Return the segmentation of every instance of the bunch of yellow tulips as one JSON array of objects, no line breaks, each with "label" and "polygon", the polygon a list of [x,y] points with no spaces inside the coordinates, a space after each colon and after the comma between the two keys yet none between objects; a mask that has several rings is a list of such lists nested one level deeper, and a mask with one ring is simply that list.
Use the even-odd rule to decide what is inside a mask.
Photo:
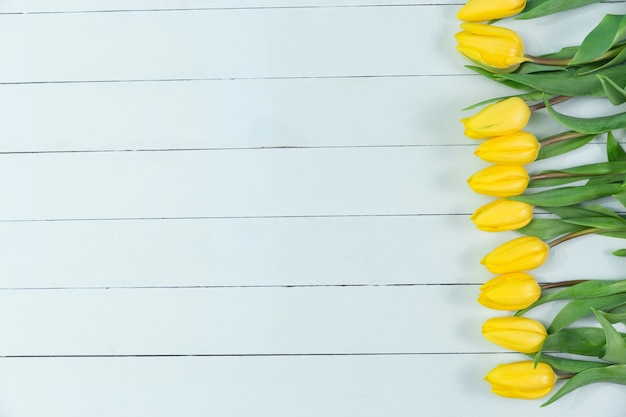
[{"label": "bunch of yellow tulips", "polygon": [[[575,204],[606,196],[621,194],[626,173],[626,153],[619,147],[609,162],[530,176],[526,166],[537,160],[543,147],[566,140],[580,140],[580,146],[593,138],[584,135],[606,133],[617,128],[626,128],[626,114],[590,121],[563,116],[553,110],[551,104],[572,96],[584,95],[605,96],[614,104],[626,102],[626,70],[621,62],[626,62],[626,40],[621,32],[609,35],[611,26],[626,27],[626,17],[605,18],[593,36],[569,55],[556,57],[536,57],[525,53],[523,40],[513,30],[491,25],[490,21],[512,17],[531,18],[584,6],[597,0],[579,1],[557,0],[528,3],[524,0],[469,0],[458,12],[462,31],[456,34],[457,50],[478,66],[471,69],[498,82],[510,82],[528,93],[493,101],[471,117],[463,118],[464,133],[469,138],[481,141],[474,154],[491,165],[477,172],[468,179],[468,186],[477,193],[493,197],[492,201],[476,210],[469,219],[482,231],[495,232],[520,230],[533,222],[534,201],[543,201],[566,210],[553,210],[573,232],[553,241],[528,234],[505,243],[484,256],[481,263],[496,276],[481,286],[478,302],[487,308],[506,311],[517,311],[516,315],[492,318],[483,323],[482,332],[487,340],[502,347],[530,356],[534,359],[496,366],[485,378],[494,393],[505,397],[536,400],[551,393],[559,379],[572,378],[576,383],[566,385],[547,402],[552,402],[576,388],[599,379],[626,384],[626,341],[622,348],[608,318],[626,320],[626,282],[617,286],[612,282],[569,282],[540,285],[528,271],[538,268],[547,260],[551,247],[567,239],[589,233],[626,237],[626,220],[603,209],[585,209]],[[532,181],[558,178],[564,185],[569,177],[595,178],[596,188],[558,190],[554,200],[523,197]],[[541,141],[525,130],[534,110],[545,107],[555,119],[573,130]],[[548,328],[538,320],[522,316],[525,311],[548,300],[587,298],[588,304],[564,308]],[[605,361],[559,361],[541,353],[546,345],[560,352],[594,356]],[[602,328],[570,330],[566,327],[593,311]],[[589,71],[605,71],[577,81],[571,69],[598,62],[602,64]],[[572,344],[573,335],[595,343],[594,349]],[[601,347],[602,338],[618,340],[610,345],[613,355],[607,355]],[[558,295],[546,295],[543,290],[557,287],[572,287]],[[546,70],[546,66],[561,66],[563,71]],[[527,102],[539,97],[542,103],[531,106]],[[535,66],[521,74],[517,71],[526,65]],[[598,220],[602,216],[612,217],[612,221]],[[626,206],[626,190],[620,202]],[[606,308],[608,312],[596,311],[596,307]],[[603,130],[597,126],[611,126]],[[603,36],[609,40],[598,41]]]}]

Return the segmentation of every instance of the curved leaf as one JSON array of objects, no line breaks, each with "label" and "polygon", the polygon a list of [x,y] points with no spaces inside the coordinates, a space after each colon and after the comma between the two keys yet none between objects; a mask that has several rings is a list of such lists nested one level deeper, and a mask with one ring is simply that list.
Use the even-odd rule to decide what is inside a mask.
[{"label": "curved leaf", "polygon": [[617,294],[601,297],[586,298],[574,299],[564,306],[554,318],[547,330],[549,334],[554,333],[570,325],[578,320],[591,314],[593,309],[599,310],[610,309],[626,303],[626,293],[619,293]]},{"label": "curved leaf", "polygon": [[[595,357],[599,357],[602,349],[606,343],[606,338],[605,333],[601,328],[586,327],[580,328],[564,329],[548,336],[545,340],[542,348],[542,352],[554,352],[575,354]],[[626,335],[621,336],[626,338]]]},{"label": "curved leaf", "polygon": [[626,365],[611,365],[609,366],[586,369],[577,374],[570,379],[546,402],[542,406],[546,406],[553,403],[567,394],[581,387],[592,383],[601,382],[606,382],[622,384],[626,384]]},{"label": "curved leaf", "polygon": [[594,309],[593,312],[596,318],[602,327],[606,338],[606,346],[600,351],[600,358],[609,362],[617,364],[626,364],[626,343],[621,334],[617,331],[603,314]]},{"label": "curved leaf", "polygon": [[588,143],[598,135],[596,134],[590,134],[581,137],[575,138],[570,139],[549,144],[545,146],[543,145],[540,147],[539,152],[537,159],[538,160],[544,159],[560,155],[579,148],[583,146]]},{"label": "curved leaf", "polygon": [[524,202],[536,206],[546,207],[557,206],[568,206],[609,196],[622,192],[622,186],[618,184],[599,184],[597,185],[571,186],[552,189],[542,191],[532,194],[518,196],[506,197],[511,200]]},{"label": "curved leaf", "polygon": [[[607,77],[599,75],[598,78],[600,81],[606,97],[610,100],[612,104],[617,105],[621,104],[626,102],[626,90],[615,83],[614,81]],[[626,48],[625,51],[625,60],[626,58]]]},{"label": "curved leaf", "polygon": [[543,240],[550,240],[557,237],[584,229],[585,227],[567,223],[559,219],[539,219],[535,218],[527,225],[517,231],[523,234],[537,237]]},{"label": "curved leaf", "polygon": [[626,128],[626,112],[608,116],[589,118],[579,118],[562,114],[555,111],[548,101],[545,98],[546,108],[552,117],[557,121],[568,128],[577,132],[589,134],[598,134],[614,130]]},{"label": "curved leaf", "polygon": [[607,14],[594,29],[592,29],[582,42],[576,54],[570,62],[570,65],[578,65],[592,61],[600,57],[623,39],[626,35],[626,15],[617,15]]},{"label": "curved leaf", "polygon": [[525,8],[522,13],[518,14],[514,19],[531,19],[569,10],[591,4],[599,2],[599,0],[528,0]]}]

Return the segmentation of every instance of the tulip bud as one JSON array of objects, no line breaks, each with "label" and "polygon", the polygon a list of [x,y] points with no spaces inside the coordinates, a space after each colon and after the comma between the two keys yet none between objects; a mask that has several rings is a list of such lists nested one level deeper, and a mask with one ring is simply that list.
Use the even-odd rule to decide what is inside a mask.
[{"label": "tulip bud", "polygon": [[538,362],[535,367],[534,361],[523,361],[515,363],[503,364],[499,365],[486,375],[485,379],[491,386],[492,392],[503,397],[523,399],[538,399],[544,397],[550,393],[553,389],[557,379],[556,375],[550,366],[542,362]]},{"label": "tulip bud", "polygon": [[499,346],[521,353],[534,353],[539,351],[547,335],[545,327],[539,321],[525,317],[500,317],[488,319],[482,326],[482,332],[484,337],[491,342]]},{"label": "tulip bud", "polygon": [[502,27],[478,23],[465,23],[460,26],[464,30],[454,35],[459,43],[457,50],[478,65],[490,71],[495,72],[507,73],[515,71],[521,63],[532,60],[524,55],[524,47],[523,42],[519,36],[512,30]]},{"label": "tulip bud", "polygon": [[491,273],[500,274],[529,270],[541,266],[547,259],[549,251],[549,245],[542,240],[533,236],[524,236],[509,241],[498,247],[484,257],[481,262]]},{"label": "tulip bud", "polygon": [[478,298],[479,303],[488,308],[499,310],[507,310],[511,311],[523,309],[534,303],[541,296],[541,289],[539,285],[532,276],[523,272],[511,272],[494,278],[488,281],[480,287],[481,291]]},{"label": "tulip bud", "polygon": [[533,214],[533,206],[529,204],[500,198],[477,209],[470,218],[475,224],[479,230],[490,232],[508,231],[520,229],[528,224],[532,220]]},{"label": "tulip bud", "polygon": [[522,130],[527,124],[531,115],[531,110],[527,103],[519,97],[511,97],[486,106],[476,114],[467,118],[461,120],[465,127],[465,135],[473,139],[481,139],[511,134]]},{"label": "tulip bud", "polygon": [[529,181],[529,176],[524,167],[517,165],[492,165],[472,175],[468,180],[468,184],[472,190],[480,194],[498,197],[504,197],[521,195],[527,188]]},{"label": "tulip bud", "polygon": [[518,14],[526,7],[526,0],[469,0],[459,11],[457,14],[457,18],[464,21],[473,22],[479,22],[508,17]]},{"label": "tulip bud", "polygon": [[474,153],[478,157],[485,161],[494,163],[516,165],[524,165],[535,161],[538,155],[540,145],[535,136],[527,132],[521,131],[506,135],[495,137],[485,141],[480,144]]}]

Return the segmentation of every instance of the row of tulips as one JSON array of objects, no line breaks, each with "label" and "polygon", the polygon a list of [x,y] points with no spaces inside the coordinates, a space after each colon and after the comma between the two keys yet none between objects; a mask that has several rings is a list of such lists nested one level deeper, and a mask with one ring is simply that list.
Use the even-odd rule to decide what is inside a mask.
[{"label": "row of tulips", "polygon": [[[456,36],[459,51],[478,66],[469,68],[493,80],[526,91],[520,95],[479,104],[485,107],[472,116],[462,119],[467,137],[481,141],[474,154],[491,165],[468,178],[469,187],[477,193],[493,197],[493,201],[477,209],[470,218],[479,229],[488,232],[519,231],[525,234],[494,249],[481,260],[486,269],[497,276],[481,286],[478,302],[487,308],[515,312],[512,316],[494,317],[483,323],[482,332],[486,339],[500,346],[526,355],[529,359],[496,366],[485,378],[495,394],[510,398],[537,399],[550,395],[560,378],[567,381],[545,404],[550,404],[575,389],[600,380],[626,384],[626,335],[619,334],[611,324],[626,321],[626,281],[568,281],[552,284],[539,284],[529,271],[539,267],[547,260],[550,250],[559,243],[589,233],[626,238],[626,220],[605,207],[587,203],[610,195],[626,206],[626,153],[612,136],[612,131],[626,128],[626,114],[611,115],[604,118],[580,119],[560,114],[552,106],[574,96],[604,96],[616,105],[626,101],[626,17],[609,15],[588,35],[580,46],[542,57],[525,54],[523,40],[510,29],[491,25],[488,21],[512,17],[529,19],[588,5],[596,0],[469,0],[456,16],[465,22]],[[526,167],[536,160],[564,153],[582,146],[601,134],[607,134],[608,161],[556,171],[545,171],[531,176]],[[540,140],[525,130],[533,112],[543,108],[570,131]],[[568,300],[548,326],[524,315],[536,306],[556,300]],[[599,327],[582,327],[578,321],[591,314],[597,319]],[[536,206],[554,214],[554,218],[536,219],[533,215]],[[528,194],[529,189],[538,186],[548,187],[544,191]],[[562,353],[581,355],[581,359],[566,359]],[[588,181],[583,185],[562,186],[580,180]],[[615,255],[626,256],[625,249]],[[563,67],[555,72],[554,66]]]}]

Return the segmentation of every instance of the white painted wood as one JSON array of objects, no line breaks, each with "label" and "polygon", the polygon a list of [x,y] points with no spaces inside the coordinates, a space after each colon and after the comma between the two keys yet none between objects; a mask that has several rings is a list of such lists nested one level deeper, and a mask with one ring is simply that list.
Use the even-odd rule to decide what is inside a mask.
[{"label": "white painted wood", "polygon": [[356,415],[365,417],[426,415],[434,417],[445,417],[462,414],[469,417],[499,417],[503,412],[512,417],[542,416],[585,417],[599,413],[613,417],[620,416],[623,409],[623,387],[606,384],[585,387],[546,408],[540,408],[541,400],[528,401],[499,398],[489,392],[488,384],[481,379],[496,364],[522,359],[519,355],[455,355],[437,354],[409,356],[324,356],[123,358],[34,358],[4,359],[0,361],[0,372],[13,378],[0,378],[0,404],[5,415],[15,416],[45,414],[50,417],[100,417],[173,416],[183,414],[190,417],[217,415],[226,417],[261,416],[343,417]]},{"label": "white painted wood", "polygon": [[[477,76],[450,77],[380,77],[259,80],[226,80],[183,82],[104,83],[0,85],[0,111],[14,115],[0,124],[0,144],[3,152],[78,150],[228,148],[345,146],[465,144],[471,142],[462,135],[459,108],[450,103],[470,104],[492,97],[483,93],[491,82]],[[504,95],[516,92],[504,87],[497,94]],[[444,82],[452,88],[446,90],[441,87]]]},{"label": "white painted wood", "polygon": [[[21,36],[18,44],[12,36],[0,37],[0,54],[12,65],[0,67],[0,83],[25,82],[179,79],[204,79],[365,76],[443,75],[467,73],[462,67],[466,62],[455,52],[453,35],[459,28],[453,14],[458,6],[416,6],[308,8],[193,10],[174,12],[43,14],[10,14],[0,16],[3,33],[28,34],[45,33],[45,36]],[[621,3],[591,5],[588,13],[568,14],[551,19],[540,31],[525,29],[519,32],[528,39],[528,51],[535,54],[551,52],[579,41],[605,13],[621,11]],[[579,36],[570,35],[565,46],[560,39],[564,28],[577,27]],[[511,23],[512,28],[522,23]],[[429,26],[436,20],[436,27]]]},{"label": "white painted wood", "polygon": [[[53,154],[15,154],[2,156],[0,166],[0,190],[6,201],[0,208],[0,220],[31,219],[148,218],[173,217],[236,217],[263,216],[439,214],[467,212],[486,199],[473,194],[463,181],[482,165],[464,147],[420,147],[416,148],[368,148],[248,150],[244,151],[71,153]],[[417,163],[420,159],[440,162],[430,165]]]},{"label": "white painted wood", "polygon": [[83,355],[287,354],[440,353],[445,352],[504,352],[481,336],[481,325],[487,318],[507,314],[480,307],[476,301],[478,290],[477,285],[420,285],[415,286],[311,287],[172,289],[45,290],[6,290],[0,292],[0,330],[5,338],[0,348],[0,356]]},{"label": "white painted wood", "polygon": [[[517,236],[513,233],[489,234],[476,230],[466,215],[386,216],[238,219],[202,219],[50,222],[0,222],[0,241],[2,288],[44,288],[224,286],[440,284],[452,283],[478,284],[491,277],[478,261],[495,246]],[[609,253],[626,245],[622,240],[595,236],[586,236],[555,248],[546,264],[532,273],[541,281],[599,278],[624,279],[625,260]],[[575,262],[584,258],[602,260],[602,262]]]},{"label": "white painted wood", "polygon": [[[316,7],[320,8],[353,6],[362,7],[375,7],[389,5],[427,5],[435,3],[429,0],[378,0],[374,2],[365,0],[130,0],[57,0],[53,1],[37,0],[9,0],[0,5],[0,13],[55,13],[101,11],[139,11],[144,10],[227,9],[250,8],[254,9],[265,8],[305,8]],[[442,0],[435,4],[444,4],[459,5],[459,1],[449,0]]]},{"label": "white painted wood", "polygon": [[[460,109],[479,100],[511,92],[472,75],[462,67],[466,62],[454,51],[455,13],[461,2],[299,0],[254,2],[247,0],[28,1],[0,4],[0,52],[4,61],[0,74],[0,182],[0,277],[0,331],[0,413],[4,416],[346,416],[529,416],[621,415],[623,387],[600,385],[584,389],[545,410],[536,403],[493,397],[481,377],[496,364],[522,358],[487,343],[478,332],[485,318],[503,314],[483,309],[475,301],[480,283],[491,277],[477,262],[488,250],[516,235],[477,232],[466,216],[489,199],[471,194],[464,179],[484,165],[470,154],[475,144],[462,136]],[[608,254],[623,245],[620,240],[588,236],[557,247],[535,275],[540,280],[619,277],[625,262]],[[545,53],[579,41],[605,12],[623,13],[623,1],[530,22],[501,21],[521,33],[530,53]],[[532,169],[569,165],[603,157],[602,146],[594,145],[560,159],[534,164]],[[570,114],[600,110],[597,100],[563,105]],[[549,131],[546,114],[538,113],[531,125],[533,132]],[[259,149],[285,146],[311,149]]]},{"label": "white painted wood", "polygon": [[[280,147],[306,147],[375,146],[477,144],[462,135],[463,127],[458,119],[474,114],[478,109],[461,112],[460,108],[497,96],[517,94],[517,90],[495,85],[483,77],[464,75],[433,77],[372,77],[263,80],[225,80],[182,82],[39,84],[0,85],[0,112],[11,114],[0,126],[0,144],[3,152],[103,150],[194,149]],[[624,111],[624,105],[616,108],[605,100],[580,98],[559,105],[558,110],[577,117],[588,117]],[[562,129],[542,110],[534,113],[528,129],[540,138]]]}]

